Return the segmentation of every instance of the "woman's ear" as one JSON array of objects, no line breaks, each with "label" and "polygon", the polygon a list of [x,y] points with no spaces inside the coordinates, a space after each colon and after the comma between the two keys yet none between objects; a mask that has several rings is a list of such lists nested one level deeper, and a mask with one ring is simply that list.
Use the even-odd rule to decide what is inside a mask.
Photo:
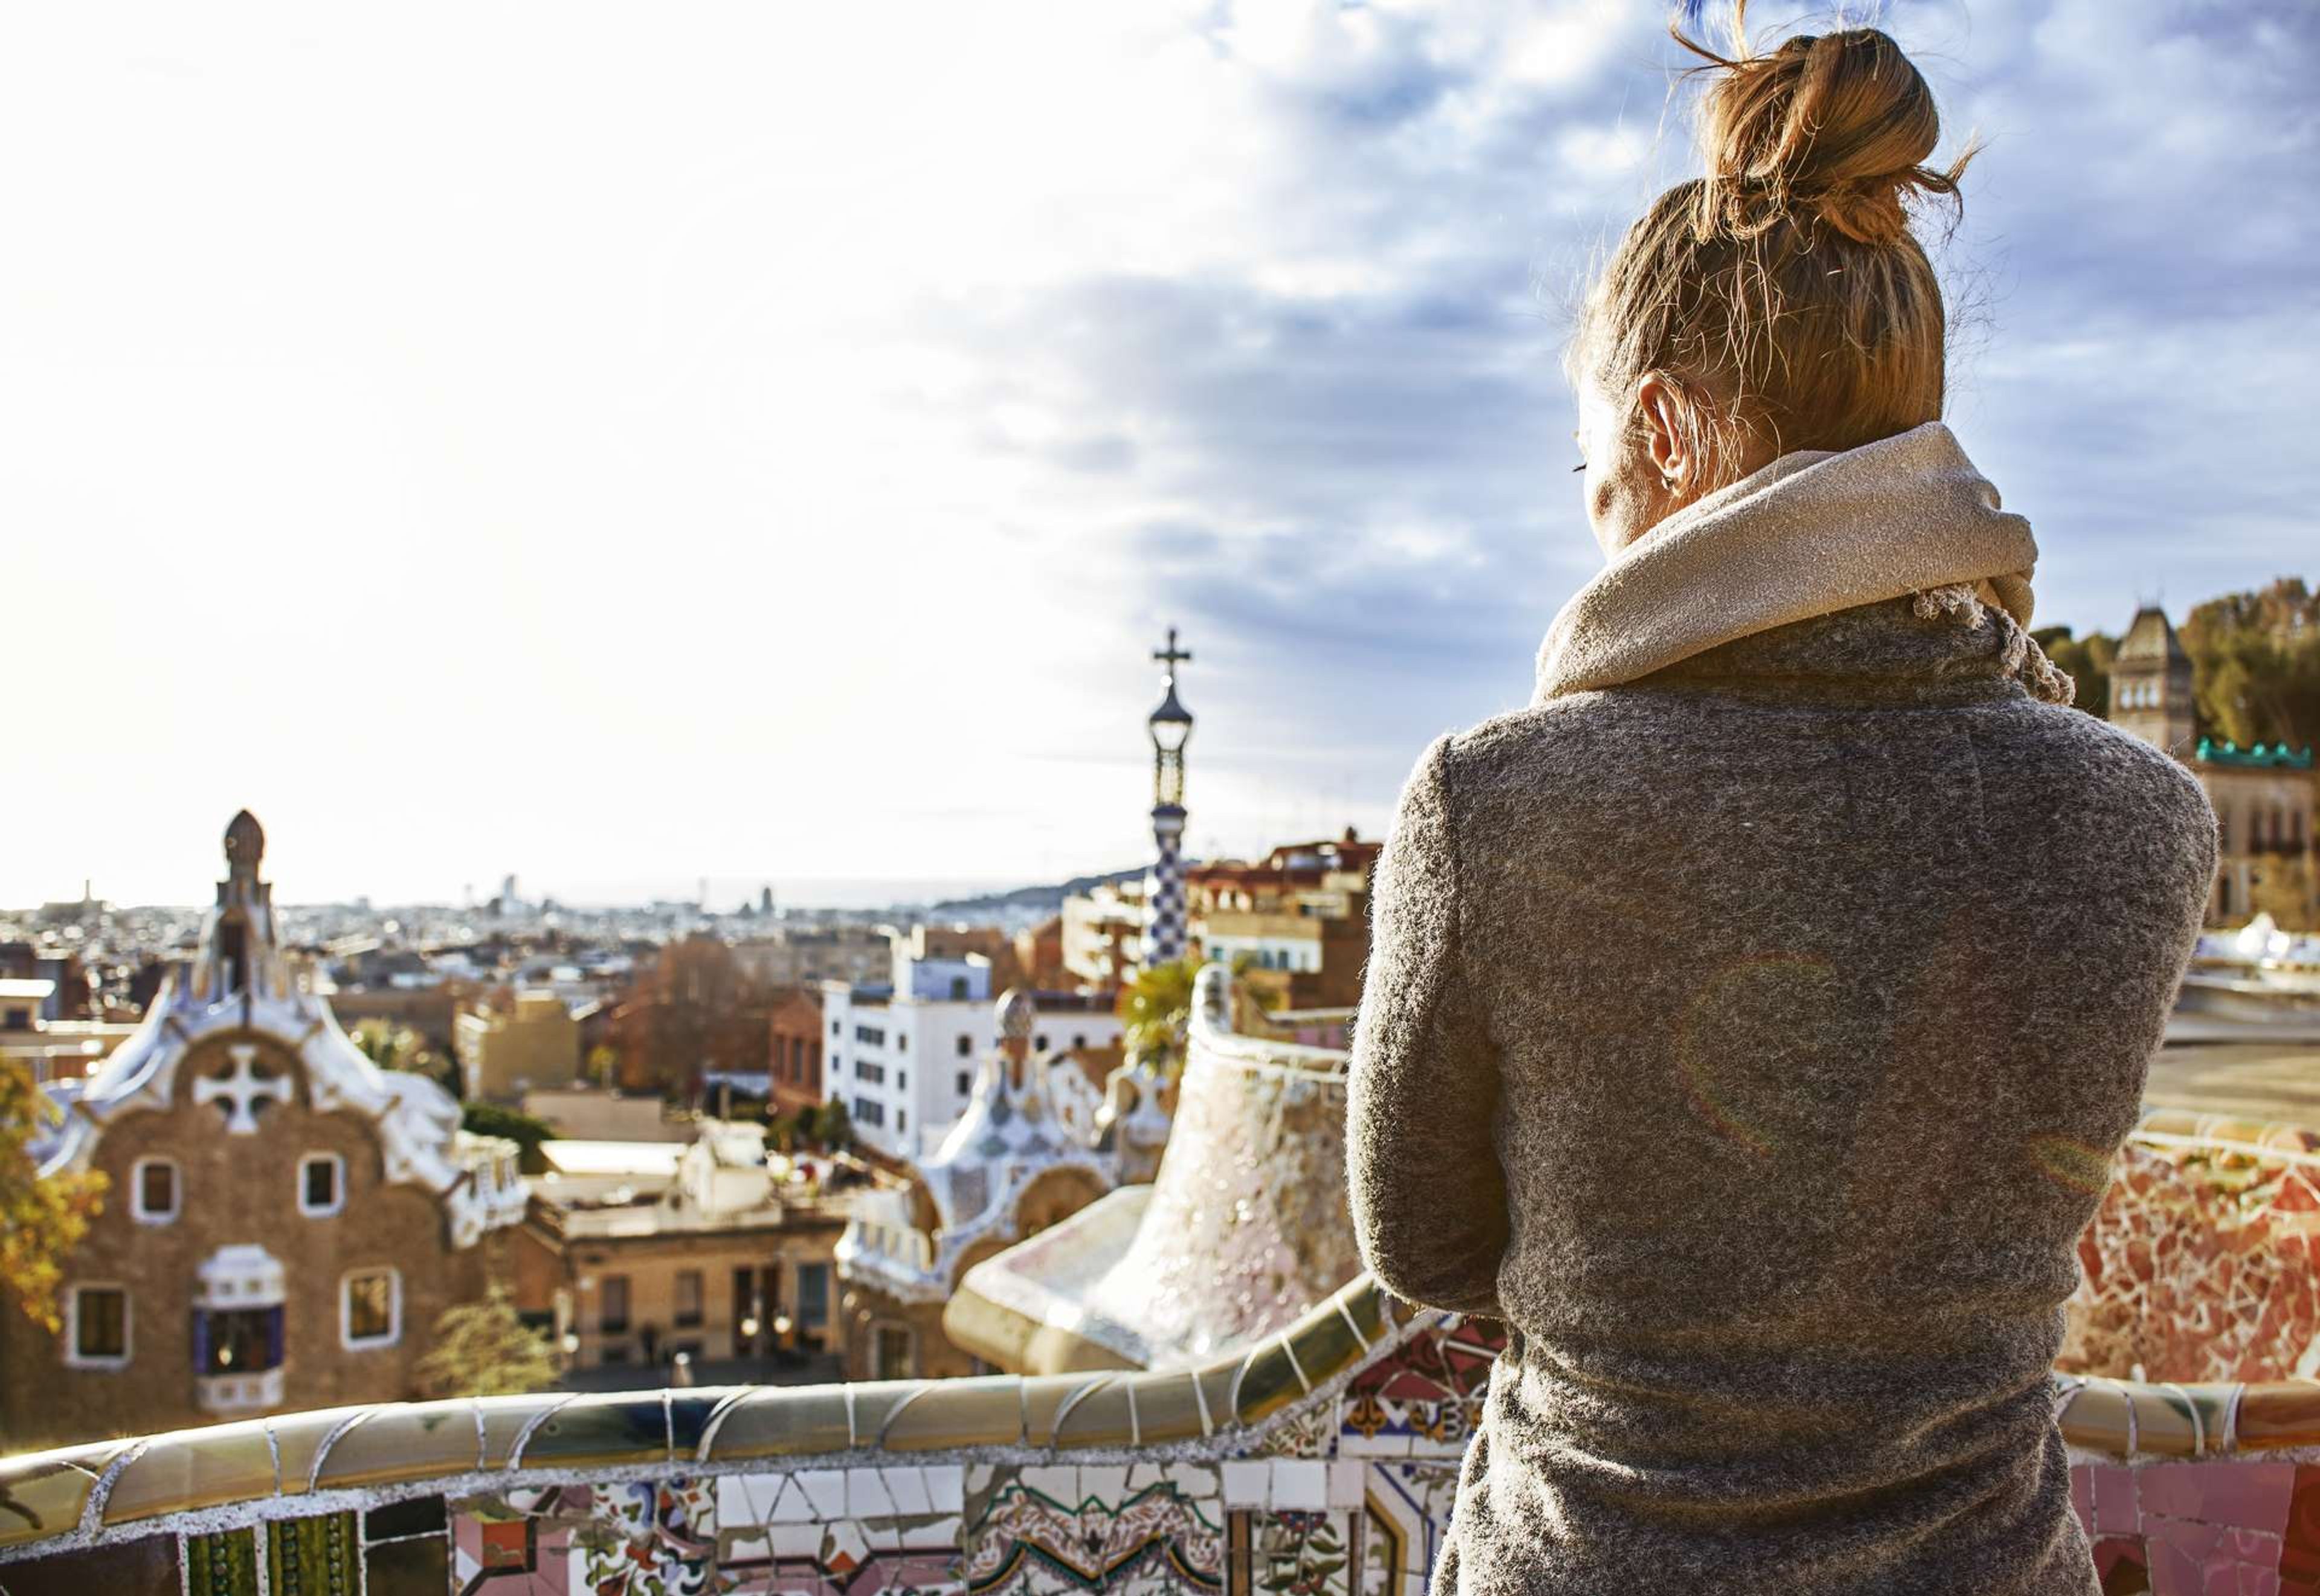
[{"label": "woman's ear", "polygon": [[1662,375],[1651,372],[1643,378],[1637,394],[1637,411],[1643,421],[1649,459],[1664,489],[1672,493],[1681,492],[1698,466],[1688,441],[1690,431],[1686,425],[1687,396]]}]

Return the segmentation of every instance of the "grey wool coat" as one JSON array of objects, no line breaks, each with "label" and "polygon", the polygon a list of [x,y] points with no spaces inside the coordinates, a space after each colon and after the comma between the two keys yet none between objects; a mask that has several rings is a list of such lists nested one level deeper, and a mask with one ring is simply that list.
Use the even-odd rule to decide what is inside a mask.
[{"label": "grey wool coat", "polygon": [[2216,822],[2196,778],[2156,748],[2030,690],[2044,660],[1997,606],[1933,610],[1905,598],[1838,610],[1722,643],[1618,686],[1556,695],[1434,743],[1411,775],[1373,887],[1373,942],[1349,1066],[1349,1197],[1364,1257],[1386,1288],[1409,1301],[1504,1320],[1510,1335],[1464,1462],[1434,1591],[1618,1596],[1674,1591],[2082,1596],[2098,1590],[2045,1383],[2079,1273],[2073,1242],[2095,1210],[2195,940],[2216,864]]}]

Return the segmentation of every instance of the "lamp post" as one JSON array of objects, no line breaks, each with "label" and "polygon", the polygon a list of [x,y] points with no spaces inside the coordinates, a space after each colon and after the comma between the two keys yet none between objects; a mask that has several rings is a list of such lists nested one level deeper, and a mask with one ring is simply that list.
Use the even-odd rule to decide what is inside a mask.
[{"label": "lamp post", "polygon": [[1186,906],[1181,845],[1185,825],[1183,752],[1192,729],[1192,716],[1178,700],[1175,668],[1192,656],[1178,648],[1176,629],[1168,630],[1166,647],[1152,655],[1165,668],[1163,701],[1147,720],[1155,757],[1153,821],[1155,856],[1146,884],[1142,964],[1146,969],[1183,957],[1186,943]]}]

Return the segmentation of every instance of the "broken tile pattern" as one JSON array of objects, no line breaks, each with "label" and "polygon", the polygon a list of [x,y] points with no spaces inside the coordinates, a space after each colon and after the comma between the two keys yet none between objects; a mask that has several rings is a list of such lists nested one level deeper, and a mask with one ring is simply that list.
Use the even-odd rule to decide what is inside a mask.
[{"label": "broken tile pattern", "polygon": [[2176,1383],[2285,1381],[2297,1375],[2299,1358],[2320,1333],[2320,1171],[2308,1161],[2320,1133],[2279,1126],[2240,1126],[2211,1120],[2179,1140],[2126,1141],[2113,1158],[2100,1207],[2079,1241],[2081,1283],[2067,1305],[2069,1328],[2056,1367],[2066,1372]]},{"label": "broken tile pattern", "polygon": [[[216,1533],[154,1536],[143,1542],[0,1564],[0,1592],[138,1589],[124,1568],[164,1569],[168,1589],[200,1596],[358,1590],[377,1596],[1423,1596],[1449,1520],[1461,1455],[1476,1426],[1501,1339],[1492,1325],[1433,1318],[1389,1334],[1348,1378],[1295,1401],[1275,1425],[1218,1437],[1195,1455],[1135,1448],[1111,1453],[1002,1446],[961,1455],[859,1452],[719,1464],[714,1454],[702,1468],[556,1485],[514,1484],[464,1497],[376,1493],[362,1511],[334,1510]],[[2107,1591],[2320,1593],[2320,1467],[2253,1453],[2198,1460],[2086,1461],[2072,1469],[2072,1500]]]},{"label": "broken tile pattern", "polygon": [[1338,1401],[1337,1446],[1349,1455],[1381,1456],[1460,1455],[1481,1419],[1491,1365],[1506,1343],[1502,1328],[1485,1320],[1445,1321],[1409,1338],[1357,1374]]},{"label": "broken tile pattern", "polygon": [[591,1522],[575,1538],[571,1575],[575,1585],[597,1596],[667,1596],[710,1590],[716,1562],[716,1482],[711,1479],[676,1477],[667,1479],[610,1483],[591,1489]]}]

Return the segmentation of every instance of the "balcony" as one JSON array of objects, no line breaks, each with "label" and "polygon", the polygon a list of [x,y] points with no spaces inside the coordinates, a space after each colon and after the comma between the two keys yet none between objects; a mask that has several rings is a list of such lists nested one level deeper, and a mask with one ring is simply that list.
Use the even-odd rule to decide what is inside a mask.
[{"label": "balcony", "polygon": [[[1395,1302],[1364,1275],[1310,1292],[1299,1275],[1252,1295],[1219,1288],[1188,1310],[1165,1293],[1074,1297],[1137,1247],[1185,1292],[1201,1289],[1144,1229],[1161,1214],[1189,1257],[1208,1247],[1207,1209],[1246,1202],[1246,1191],[1198,1189],[1194,1165],[1229,1170],[1272,1156],[1268,1114],[1292,1094],[1323,1123],[1343,1073],[1327,1056],[1343,1017],[1300,1015],[1281,1029],[1232,1023],[1228,996],[1210,984],[1184,1089],[1219,1146],[1179,1140],[1133,1223],[1083,1233],[1084,1276],[1016,1274],[1047,1284],[1057,1314],[1076,1300],[1137,1335],[1109,1348],[1114,1367],[962,1380],[473,1399],[258,1418],[142,1440],[111,1440],[0,1462],[0,1588],[121,1591],[258,1589],[256,1569],[360,1564],[372,1596],[452,1590],[498,1596],[569,1589],[832,1590],[902,1584],[1015,1593],[1064,1581],[1085,1589],[1419,1596],[1500,1340],[1494,1327]],[[2152,1112],[2129,1139],[2084,1248],[2090,1263],[2051,1395],[2071,1454],[2073,1499],[2114,1589],[2256,1589],[2320,1559],[2320,1475],[2297,1463],[2320,1443],[2320,1390],[2297,1365],[2320,1330],[2320,1136],[2170,1111]],[[1261,1249],[1284,1223],[1313,1227],[1295,1242],[1317,1260],[1338,1244],[1304,1185],[1327,1176],[1325,1148],[1264,1205],[1235,1211]],[[1240,1265],[1230,1251],[1210,1255],[1213,1287]]]}]

